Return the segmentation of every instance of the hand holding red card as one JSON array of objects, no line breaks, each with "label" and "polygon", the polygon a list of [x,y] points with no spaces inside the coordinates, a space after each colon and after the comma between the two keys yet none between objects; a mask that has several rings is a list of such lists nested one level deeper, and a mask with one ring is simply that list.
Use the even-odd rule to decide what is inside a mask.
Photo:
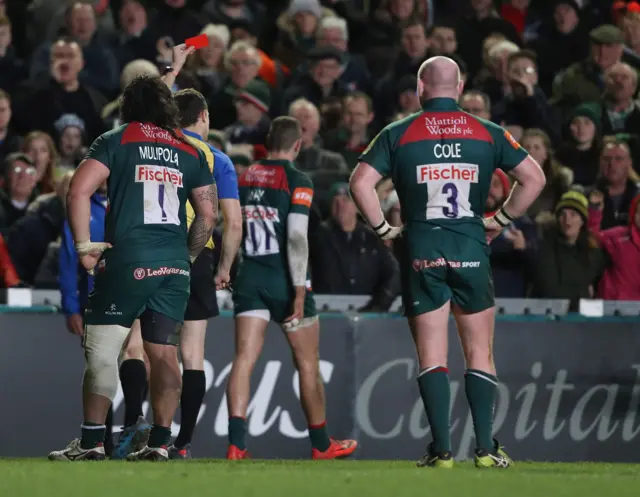
[{"label": "hand holding red card", "polygon": [[208,46],[209,42],[208,36],[206,34],[202,34],[197,36],[189,38],[185,41],[186,47],[193,47],[196,49],[200,49]]}]

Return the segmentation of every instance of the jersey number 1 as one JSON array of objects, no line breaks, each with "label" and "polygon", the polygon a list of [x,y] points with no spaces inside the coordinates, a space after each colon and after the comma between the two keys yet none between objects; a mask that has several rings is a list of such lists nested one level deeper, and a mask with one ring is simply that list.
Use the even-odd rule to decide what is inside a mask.
[{"label": "jersey number 1", "polygon": [[278,241],[275,235],[275,231],[274,222],[270,220],[258,219],[247,219],[246,222],[245,247],[244,245],[245,254],[249,256],[259,256],[276,254],[280,253]]},{"label": "jersey number 1", "polygon": [[144,224],[169,224],[180,225],[179,212],[180,203],[176,186],[170,183],[145,182],[143,187],[144,209]]}]

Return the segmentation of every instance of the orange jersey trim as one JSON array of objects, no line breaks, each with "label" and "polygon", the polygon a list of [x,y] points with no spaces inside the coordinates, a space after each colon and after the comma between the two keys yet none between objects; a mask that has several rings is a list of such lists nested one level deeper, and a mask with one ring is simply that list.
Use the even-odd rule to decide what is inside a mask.
[{"label": "orange jersey trim", "polygon": [[309,188],[297,188],[293,191],[292,198],[292,204],[304,206],[310,208],[312,203],[313,197],[313,189]]}]

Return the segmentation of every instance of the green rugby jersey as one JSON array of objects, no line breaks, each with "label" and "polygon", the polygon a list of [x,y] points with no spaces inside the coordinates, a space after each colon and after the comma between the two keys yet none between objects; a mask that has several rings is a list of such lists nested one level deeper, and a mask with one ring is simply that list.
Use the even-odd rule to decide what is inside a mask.
[{"label": "green rugby jersey", "polygon": [[108,132],[95,139],[85,158],[94,159],[110,169],[107,188],[108,204],[105,225],[105,240],[114,246],[105,252],[105,260],[124,264],[170,260],[189,260],[187,244],[186,205],[191,190],[212,184],[210,169],[203,153],[187,143],[177,140],[168,132],[151,124],[141,123],[130,123]]},{"label": "green rugby jersey", "polygon": [[528,154],[508,132],[496,124],[476,117],[461,110],[455,100],[446,98],[436,98],[425,103],[422,111],[387,126],[374,139],[360,157],[360,161],[369,164],[384,176],[392,178],[400,201],[403,220],[409,230],[435,227],[449,230],[484,240],[482,219],[493,173],[496,168],[508,171],[520,164]]},{"label": "green rugby jersey", "polygon": [[289,161],[263,159],[250,167],[238,178],[240,201],[242,208],[244,225],[242,246],[243,266],[249,265],[256,268],[274,269],[285,275],[289,275],[289,268],[286,248],[287,240],[287,218],[290,213],[309,214],[313,198],[313,185],[309,176],[300,171]]}]

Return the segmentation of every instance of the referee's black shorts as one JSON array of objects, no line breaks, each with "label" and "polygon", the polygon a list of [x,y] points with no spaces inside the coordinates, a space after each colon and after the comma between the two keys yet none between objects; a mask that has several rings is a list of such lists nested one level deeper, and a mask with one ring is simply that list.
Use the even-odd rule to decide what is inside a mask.
[{"label": "referee's black shorts", "polygon": [[190,295],[185,313],[184,320],[189,321],[205,320],[219,315],[219,309],[217,301],[215,284],[214,280],[218,263],[217,254],[214,250],[205,247],[198,256],[192,265],[190,277]]}]

